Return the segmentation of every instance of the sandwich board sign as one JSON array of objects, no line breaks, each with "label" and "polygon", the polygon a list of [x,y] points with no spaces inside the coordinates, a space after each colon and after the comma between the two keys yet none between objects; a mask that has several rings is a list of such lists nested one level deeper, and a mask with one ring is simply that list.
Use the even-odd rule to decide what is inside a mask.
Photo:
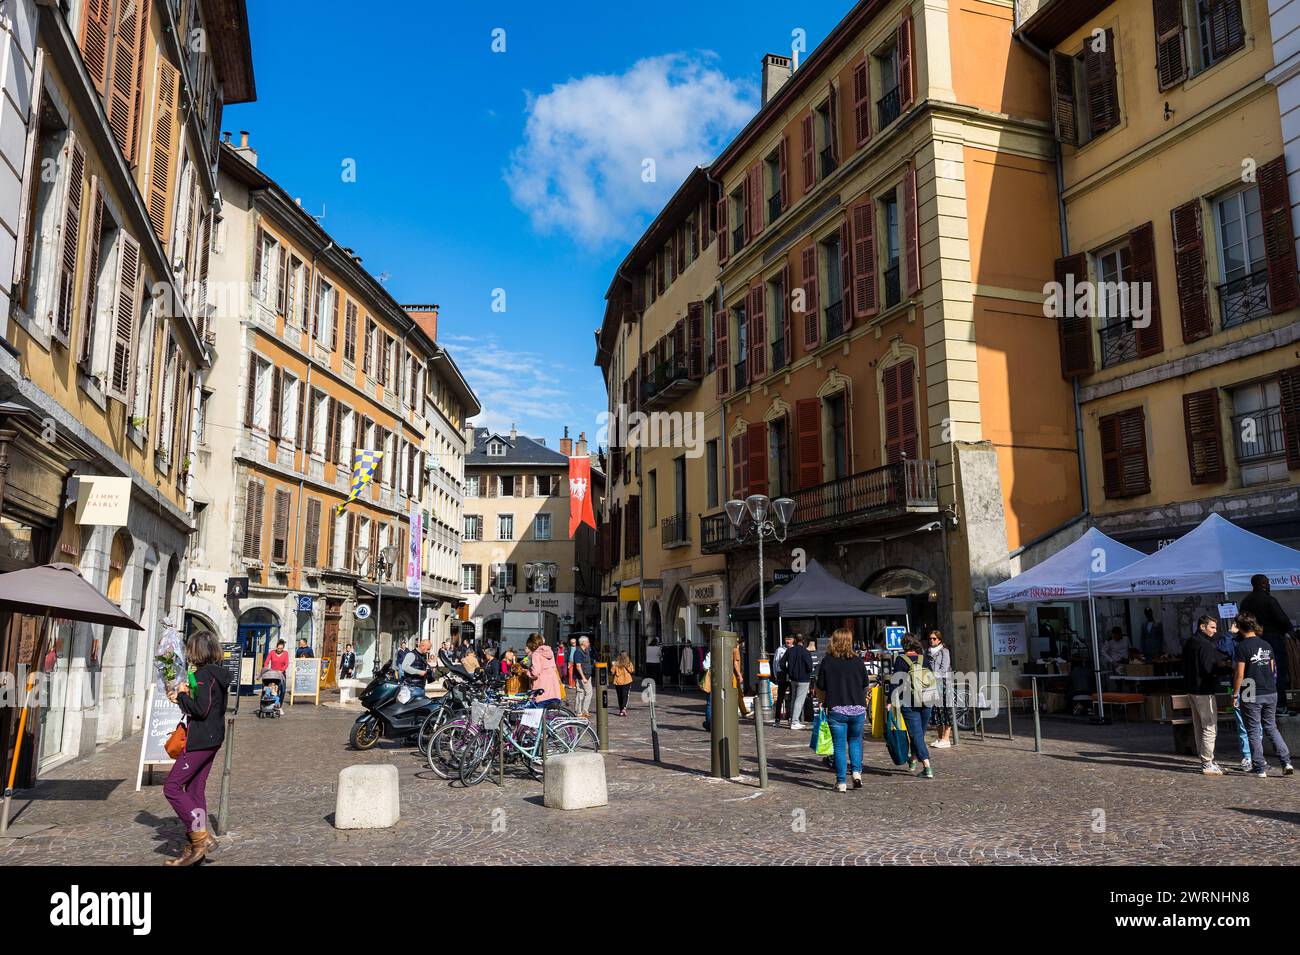
[{"label": "sandwich board sign", "polygon": [[293,659],[290,683],[290,704],[296,704],[300,695],[305,698],[310,697],[313,704],[319,704],[321,668],[321,660],[311,657],[302,657]]},{"label": "sandwich board sign", "polygon": [[169,700],[165,694],[158,693],[154,681],[151,681],[147,695],[140,756],[137,772],[136,792],[140,791],[145,769],[149,768],[150,774],[157,767],[169,767],[175,762],[166,753],[165,745],[168,738],[182,720],[183,715],[179,706]]}]

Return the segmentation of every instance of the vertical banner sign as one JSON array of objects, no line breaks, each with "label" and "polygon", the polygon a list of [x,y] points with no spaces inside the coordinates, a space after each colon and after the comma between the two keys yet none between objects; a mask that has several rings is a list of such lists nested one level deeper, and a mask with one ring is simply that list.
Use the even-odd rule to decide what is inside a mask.
[{"label": "vertical banner sign", "polygon": [[569,535],[572,539],[578,527],[583,523],[596,530],[593,506],[590,493],[590,460],[587,456],[569,458],[570,521]]},{"label": "vertical banner sign", "polygon": [[409,511],[409,532],[408,537],[409,541],[406,568],[406,583],[408,594],[413,597],[419,597],[421,593],[422,561],[422,514],[415,501],[412,500]]}]

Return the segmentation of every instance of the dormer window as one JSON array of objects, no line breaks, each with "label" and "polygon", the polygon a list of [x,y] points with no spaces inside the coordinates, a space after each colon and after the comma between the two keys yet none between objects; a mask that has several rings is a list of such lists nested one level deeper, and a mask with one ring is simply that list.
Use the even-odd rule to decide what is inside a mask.
[{"label": "dormer window", "polygon": [[488,444],[487,452],[488,456],[496,457],[501,456],[505,456],[506,452],[505,444],[500,441],[493,441]]}]

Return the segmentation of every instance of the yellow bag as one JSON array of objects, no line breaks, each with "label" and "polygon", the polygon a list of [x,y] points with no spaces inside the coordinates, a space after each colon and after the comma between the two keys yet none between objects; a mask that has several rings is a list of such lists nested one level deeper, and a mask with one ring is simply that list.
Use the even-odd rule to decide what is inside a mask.
[{"label": "yellow bag", "polygon": [[561,681],[560,686],[560,697],[559,697],[562,702],[566,700],[566,689],[565,685]]},{"label": "yellow bag", "polygon": [[872,738],[883,739],[886,726],[886,687],[877,685],[871,687],[870,706],[871,726]]}]

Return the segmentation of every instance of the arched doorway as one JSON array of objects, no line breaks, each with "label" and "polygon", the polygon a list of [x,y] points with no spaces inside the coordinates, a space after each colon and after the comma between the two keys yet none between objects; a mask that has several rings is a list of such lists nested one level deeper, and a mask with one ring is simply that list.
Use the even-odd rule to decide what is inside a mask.
[{"label": "arched doorway", "polygon": [[937,586],[934,580],[922,572],[910,567],[894,567],[881,570],[868,579],[861,589],[876,596],[901,598],[906,600],[908,608],[908,621],[911,631],[915,633],[938,626],[938,615]]},{"label": "arched doorway", "polygon": [[241,614],[238,624],[238,636],[244,661],[241,674],[241,692],[250,693],[260,680],[260,667],[268,652],[280,638],[280,621],[278,616],[268,608],[253,608]]}]

